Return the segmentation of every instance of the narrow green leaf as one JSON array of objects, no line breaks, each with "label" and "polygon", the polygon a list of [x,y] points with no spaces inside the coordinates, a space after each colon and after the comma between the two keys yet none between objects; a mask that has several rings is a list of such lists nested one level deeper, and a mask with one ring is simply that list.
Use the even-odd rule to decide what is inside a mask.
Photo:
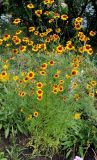
[{"label": "narrow green leaf", "polygon": [[2,129],[2,124],[0,124],[0,129]]},{"label": "narrow green leaf", "polygon": [[18,124],[17,123],[17,127],[20,132],[23,133],[23,131],[22,127]]},{"label": "narrow green leaf", "polygon": [[72,151],[73,150],[69,150],[66,154],[66,158],[68,158]]},{"label": "narrow green leaf", "polygon": [[9,134],[10,128],[9,127],[9,125],[5,131],[5,138],[7,138]]}]

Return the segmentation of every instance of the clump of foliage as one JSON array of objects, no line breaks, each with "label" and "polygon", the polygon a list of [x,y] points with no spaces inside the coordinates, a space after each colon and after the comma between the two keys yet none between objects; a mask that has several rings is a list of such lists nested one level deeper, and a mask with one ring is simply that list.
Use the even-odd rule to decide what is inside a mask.
[{"label": "clump of foliage", "polygon": [[[39,3],[41,4],[38,10],[36,4],[27,2],[23,4],[30,13],[34,12],[34,16],[37,18],[37,22],[41,25],[34,25],[31,20],[31,26],[28,25],[28,35],[26,37],[23,26],[24,20],[22,17],[16,17],[12,22],[12,26],[15,25],[12,30],[5,30],[5,32],[0,38],[0,46],[1,50],[0,59],[0,91],[1,89],[0,98],[0,128],[4,133],[6,138],[9,136],[16,137],[21,132],[22,134],[29,135],[29,142],[27,146],[33,147],[33,152],[32,156],[40,155],[44,155],[48,157],[52,157],[56,153],[62,150],[67,153],[66,156],[70,159],[74,158],[77,152],[82,157],[93,142],[96,149],[97,147],[96,135],[97,131],[96,125],[97,119],[97,114],[95,102],[97,95],[97,74],[96,76],[97,69],[93,62],[93,56],[94,56],[92,47],[89,42],[91,38],[95,36],[97,33],[91,30],[88,35],[85,35],[83,27],[83,17],[76,17],[73,22],[73,29],[75,34],[73,38],[65,42],[65,44],[61,43],[61,37],[63,33],[62,29],[57,26],[58,21],[67,26],[69,22],[68,14],[62,12],[57,13],[50,11],[51,6],[53,10],[54,1],[50,1],[50,4],[42,4],[48,2],[46,1]],[[50,16],[47,19],[47,24],[51,24],[46,27],[42,25],[44,16]],[[51,25],[54,19],[55,25]],[[47,7],[45,11],[43,5]]]},{"label": "clump of foliage", "polygon": [[[96,21],[97,17],[97,5],[96,1],[92,0],[73,0],[72,2],[69,0],[37,0],[39,1],[35,0],[34,2],[30,0],[20,0],[22,1],[14,0],[5,0],[7,1],[3,2],[5,7],[5,12],[8,12],[12,14],[14,18],[18,17],[22,19],[23,23],[23,29],[24,27],[26,31],[26,33],[29,26],[33,25],[38,28],[39,32],[41,32],[46,28],[51,27],[49,28],[55,29],[60,28],[61,30],[61,42],[66,40],[74,36],[74,32],[72,23],[75,18],[79,17],[83,17],[84,19],[83,24],[86,35],[89,31],[93,30],[97,31],[97,25]],[[63,20],[59,19],[59,14],[64,15],[62,14],[67,14],[68,12],[69,20],[66,24],[66,21],[61,21]],[[42,13],[41,17],[37,17],[35,13],[35,10],[41,10],[42,12]],[[34,7],[32,6],[27,7],[27,4],[31,4],[29,3],[33,3]],[[95,39],[91,41],[95,44]],[[18,6],[18,11],[17,9]]]}]

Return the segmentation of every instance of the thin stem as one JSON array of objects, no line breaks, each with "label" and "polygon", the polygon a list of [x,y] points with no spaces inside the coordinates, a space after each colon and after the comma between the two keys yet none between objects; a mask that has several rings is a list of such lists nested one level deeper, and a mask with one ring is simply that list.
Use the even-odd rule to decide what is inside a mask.
[{"label": "thin stem", "polygon": [[92,151],[93,151],[95,160],[97,160],[97,156],[95,151],[94,150],[93,148]]}]

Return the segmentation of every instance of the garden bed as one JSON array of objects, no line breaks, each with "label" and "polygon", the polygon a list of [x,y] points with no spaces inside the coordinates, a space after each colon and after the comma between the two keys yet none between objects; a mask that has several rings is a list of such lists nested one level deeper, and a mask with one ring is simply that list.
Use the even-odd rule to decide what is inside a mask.
[{"label": "garden bed", "polygon": [[[2,14],[0,21],[0,45],[0,134],[0,160],[68,160],[97,160],[96,152],[97,148],[97,91],[97,77],[96,54],[91,42],[95,41],[96,31],[83,28],[85,22],[84,17],[69,17],[69,9],[67,4],[59,2],[56,0],[28,1],[24,2],[24,1],[14,1],[11,6],[12,11],[8,14]],[[7,9],[12,0],[9,0],[5,5]],[[62,9],[62,5],[66,7]],[[88,6],[86,3],[84,7]],[[88,17],[90,20],[90,13]],[[79,6],[81,6],[78,0]],[[22,10],[24,14],[21,14]]]},{"label": "garden bed", "polygon": [[[13,137],[12,139],[8,138],[6,140],[3,136],[1,139],[0,144],[0,152],[2,151],[8,159],[6,160],[13,160],[14,157],[10,157],[16,154],[16,158],[23,160],[29,160],[27,159],[32,160],[51,160],[51,158],[46,157],[42,156],[37,157],[37,156],[34,158],[30,158],[33,152],[33,147],[26,147],[27,143],[29,142],[29,138],[28,137],[24,135],[19,135],[21,136],[17,137],[17,141],[15,138],[16,142],[15,143]],[[95,158],[96,152],[93,145],[89,147],[86,153],[84,160],[96,160]],[[62,155],[62,153],[58,154],[57,154],[52,157],[52,159],[53,160],[68,160],[70,159],[66,159],[65,155]],[[17,150],[15,149],[18,148],[18,151],[19,152],[15,153]],[[12,154],[8,154],[11,153],[12,149],[13,149],[13,150]]]}]

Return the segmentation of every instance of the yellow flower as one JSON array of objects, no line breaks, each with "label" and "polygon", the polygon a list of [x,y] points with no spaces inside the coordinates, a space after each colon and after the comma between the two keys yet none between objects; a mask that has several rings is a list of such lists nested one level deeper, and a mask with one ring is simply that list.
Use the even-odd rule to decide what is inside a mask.
[{"label": "yellow flower", "polygon": [[37,88],[42,88],[43,87],[43,83],[42,82],[38,82],[37,84]]},{"label": "yellow flower", "polygon": [[9,80],[9,76],[7,72],[6,71],[2,71],[0,75],[0,80],[3,81],[8,81]]},{"label": "yellow flower", "polygon": [[76,94],[75,93],[74,98],[77,102],[80,98],[80,95],[79,94]]},{"label": "yellow flower", "polygon": [[46,74],[46,72],[44,71],[40,71],[40,75],[45,76]]},{"label": "yellow flower", "polygon": [[[83,20],[83,18],[79,17],[76,18],[74,23],[75,27],[76,30],[80,30],[82,28],[81,24]],[[81,35],[82,35],[82,34],[81,33]]]},{"label": "yellow flower", "polygon": [[71,73],[74,77],[75,76],[78,74],[78,71],[74,69],[73,69]]},{"label": "yellow flower", "polygon": [[49,33],[53,31],[52,28],[48,28],[49,29],[45,29],[47,30],[45,31]]},{"label": "yellow flower", "polygon": [[83,18],[82,17],[78,17],[74,20],[77,22],[81,23],[83,20]]},{"label": "yellow flower", "polygon": [[4,44],[3,43],[3,39],[0,39],[0,45]]},{"label": "yellow flower", "polygon": [[59,29],[58,27],[55,31],[57,32],[55,33],[60,33],[61,31],[60,27]]},{"label": "yellow flower", "polygon": [[63,79],[59,81],[60,84],[64,84],[64,80]]},{"label": "yellow flower", "polygon": [[43,95],[43,91],[40,89],[39,89],[36,91],[37,95],[41,95],[42,96]]},{"label": "yellow flower", "polygon": [[97,83],[94,79],[92,82],[91,80],[91,85],[94,86],[96,86],[97,84]]},{"label": "yellow flower", "polygon": [[38,33],[40,32],[36,31],[35,30],[34,35],[38,36],[40,34]]},{"label": "yellow flower", "polygon": [[2,68],[5,70],[9,69],[8,68],[8,64],[5,64],[5,66],[4,64]]},{"label": "yellow flower", "polygon": [[13,49],[12,52],[13,54],[17,54],[19,52],[18,49]]},{"label": "yellow flower", "polygon": [[94,93],[93,92],[89,92],[89,96],[94,97]]},{"label": "yellow flower", "polygon": [[57,52],[58,54],[62,54],[64,50],[64,47],[61,45],[60,44],[57,48]]},{"label": "yellow flower", "polygon": [[89,84],[87,84],[86,87],[86,89],[92,89],[92,86]]},{"label": "yellow flower", "polygon": [[61,19],[65,21],[66,19],[67,21],[68,17],[66,14],[62,14],[64,15],[61,15]]},{"label": "yellow flower", "polygon": [[28,44],[28,46],[33,46],[34,41],[33,43],[33,41],[29,41]]},{"label": "yellow flower", "polygon": [[27,118],[29,120],[33,119],[32,118],[32,115],[30,113]]},{"label": "yellow flower", "polygon": [[17,45],[21,43],[21,39],[17,37],[17,38],[12,39],[15,44]]},{"label": "yellow flower", "polygon": [[29,79],[30,79],[34,78],[35,74],[34,72],[30,71],[28,74]]},{"label": "yellow flower", "polygon": [[75,69],[79,67],[79,63],[72,63],[72,65]]},{"label": "yellow flower", "polygon": [[54,19],[53,18],[48,21],[50,23],[54,22]]},{"label": "yellow flower", "polygon": [[58,89],[58,84],[54,84],[53,87],[53,89]]},{"label": "yellow flower", "polygon": [[12,22],[15,24],[19,24],[21,21],[21,19],[19,18],[16,19]]},{"label": "yellow flower", "polygon": [[37,100],[40,101],[42,100],[42,95],[38,95]]},{"label": "yellow flower", "polygon": [[19,94],[17,94],[21,97],[23,97],[27,94],[24,92],[19,92]]},{"label": "yellow flower", "polygon": [[72,85],[72,88],[76,88],[78,85],[75,81]]},{"label": "yellow flower", "polygon": [[6,40],[10,39],[11,35],[10,37],[10,34],[5,34],[3,38],[4,41],[8,41]]},{"label": "yellow flower", "polygon": [[29,38],[27,37],[23,37],[22,41],[26,43],[30,42],[29,41]]},{"label": "yellow flower", "polygon": [[6,47],[10,47],[11,45],[12,44],[8,43],[4,46]]},{"label": "yellow flower", "polygon": [[67,74],[65,75],[66,79],[70,79],[71,77],[71,76]]},{"label": "yellow flower", "polygon": [[40,17],[42,13],[42,10],[36,10],[35,13],[38,17]]},{"label": "yellow flower", "polygon": [[79,47],[79,51],[80,53],[84,53],[84,47]]},{"label": "yellow flower", "polygon": [[90,55],[94,54],[93,53],[93,49],[91,48],[86,52]]},{"label": "yellow flower", "polygon": [[53,17],[55,19],[60,18],[60,14],[59,13],[55,13]]},{"label": "yellow flower", "polygon": [[6,71],[2,71],[1,73],[2,77],[6,77],[8,75]]},{"label": "yellow flower", "polygon": [[41,66],[42,71],[43,70],[47,69],[47,63],[43,63]]},{"label": "yellow flower", "polygon": [[90,30],[89,35],[92,37],[96,35],[96,32],[92,31],[91,32]]},{"label": "yellow flower", "polygon": [[15,81],[16,81],[20,78],[18,76],[14,76],[13,79]]},{"label": "yellow flower", "polygon": [[[59,38],[60,37],[56,34],[53,34],[52,37],[54,41],[57,41]],[[60,44],[59,46],[61,46]]]},{"label": "yellow flower", "polygon": [[61,74],[61,70],[57,70],[57,74]]},{"label": "yellow flower", "polygon": [[80,113],[76,113],[74,116],[74,119],[79,120],[77,119],[81,119],[81,114]]},{"label": "yellow flower", "polygon": [[76,26],[74,27],[76,30],[80,30],[82,28],[80,23],[74,25]]},{"label": "yellow flower", "polygon": [[55,62],[52,60],[48,62],[50,65],[50,66],[54,66]]},{"label": "yellow flower", "polygon": [[58,90],[60,92],[62,92],[64,89],[62,85],[59,85]]},{"label": "yellow flower", "polygon": [[87,52],[90,48],[91,50],[91,45],[87,44],[84,46],[84,50]]},{"label": "yellow flower", "polygon": [[34,45],[32,49],[32,51],[37,52],[39,49],[37,45]]},{"label": "yellow flower", "polygon": [[24,31],[20,30],[17,30],[16,33],[16,35],[18,35],[22,33]]},{"label": "yellow flower", "polygon": [[31,32],[35,31],[35,27],[30,27],[28,28],[29,32]]},{"label": "yellow flower", "polygon": [[51,91],[55,94],[59,93],[58,92],[58,88],[53,88],[53,91]]},{"label": "yellow flower", "polygon": [[21,73],[21,76],[25,76],[26,74],[25,70],[24,72],[23,70]]},{"label": "yellow flower", "polygon": [[23,79],[24,82],[28,82],[30,78],[27,76]]},{"label": "yellow flower", "polygon": [[79,59],[78,58],[74,58],[73,61],[73,63],[79,63]]},{"label": "yellow flower", "polygon": [[34,8],[34,5],[31,3],[30,2],[27,6],[27,8],[32,9]]},{"label": "yellow flower", "polygon": [[54,2],[54,0],[50,0],[50,4],[53,4]]},{"label": "yellow flower", "polygon": [[67,43],[69,42],[67,42],[66,47],[66,49],[72,51],[70,50],[75,50],[75,48],[72,44],[72,42]]},{"label": "yellow flower", "polygon": [[59,74],[55,74],[54,77],[55,78],[59,78]]},{"label": "yellow flower", "polygon": [[34,118],[35,116],[37,118],[39,114],[38,112],[34,112],[33,116],[34,114]]},{"label": "yellow flower", "polygon": [[45,43],[41,43],[40,45],[39,43],[39,48],[44,49],[42,50],[46,50],[46,44]]},{"label": "yellow flower", "polygon": [[50,0],[44,0],[44,4],[50,4]]},{"label": "yellow flower", "polygon": [[18,82],[20,85],[23,84],[24,81],[23,80],[19,80]]},{"label": "yellow flower", "polygon": [[20,46],[19,49],[21,52],[25,52],[27,47],[28,46]]},{"label": "yellow flower", "polygon": [[49,11],[45,11],[44,14],[44,15],[48,15],[47,16],[51,13]]}]

